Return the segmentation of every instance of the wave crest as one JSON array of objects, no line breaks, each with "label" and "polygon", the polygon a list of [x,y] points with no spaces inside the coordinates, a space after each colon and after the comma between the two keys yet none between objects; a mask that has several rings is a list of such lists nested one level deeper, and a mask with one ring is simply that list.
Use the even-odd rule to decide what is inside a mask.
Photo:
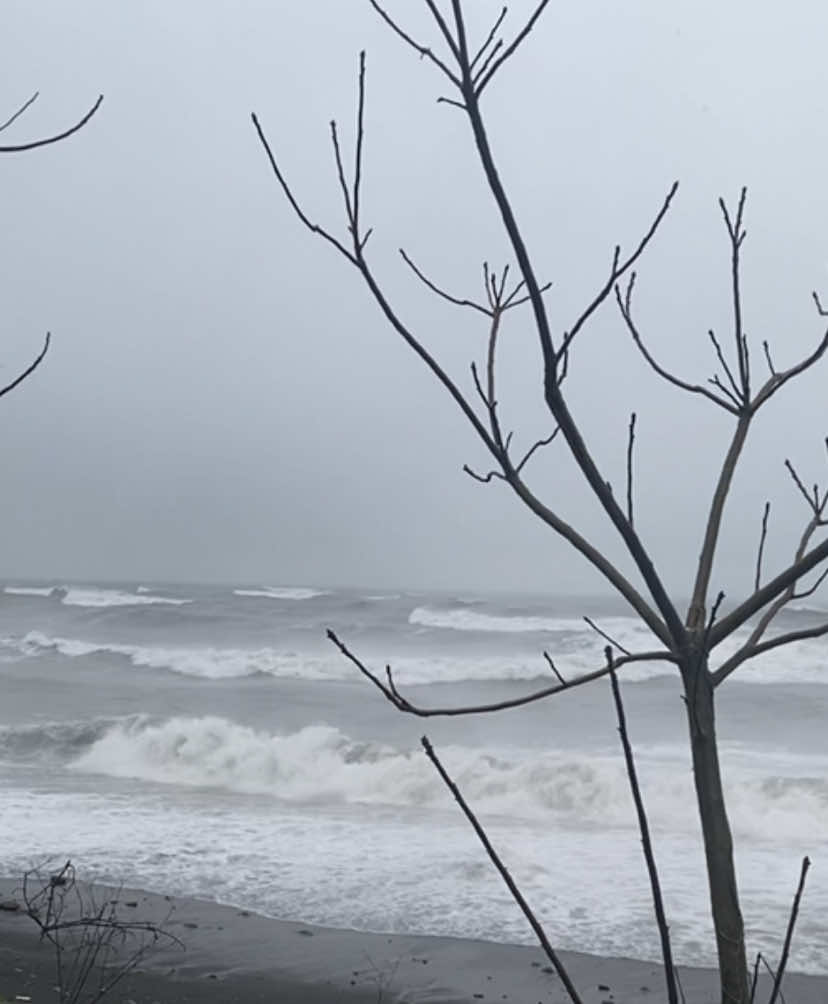
[{"label": "wave crest", "polygon": [[[217,717],[177,717],[159,723],[140,718],[113,723],[70,764],[74,770],[190,786],[206,786],[304,803],[365,803],[436,809],[450,808],[452,799],[422,752],[355,740],[329,725],[311,725],[289,735],[272,735]],[[509,749],[494,752],[451,745],[440,750],[441,758],[465,795],[479,812],[529,819],[557,818],[561,822],[628,828],[636,826],[622,755]],[[798,776],[803,764],[752,755],[729,771],[733,824],[738,832],[761,840],[828,829],[828,783],[824,776]],[[643,787],[653,825],[681,830],[697,828],[689,764],[674,751],[644,749],[637,751]]]},{"label": "wave crest", "polygon": [[256,589],[233,589],[234,595],[241,597],[262,598],[297,601],[306,600],[321,596],[329,595],[326,591],[302,587],[264,587]]}]

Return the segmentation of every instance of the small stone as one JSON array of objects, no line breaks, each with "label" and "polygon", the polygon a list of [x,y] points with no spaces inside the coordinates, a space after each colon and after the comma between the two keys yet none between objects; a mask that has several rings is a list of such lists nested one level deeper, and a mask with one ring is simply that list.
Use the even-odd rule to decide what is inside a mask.
[{"label": "small stone", "polygon": [[17,912],[20,908],[20,903],[16,900],[11,899],[9,900],[0,900],[0,910],[8,912]]},{"label": "small stone", "polygon": [[138,902],[133,900],[131,901],[126,901],[124,905],[129,908],[137,908],[138,906]]},{"label": "small stone", "polygon": [[239,911],[238,916],[244,917],[248,917],[250,916],[250,912],[246,910],[241,910],[243,911]]},{"label": "small stone", "polygon": [[310,937],[314,936],[314,932],[310,930],[306,929],[299,929],[297,933],[301,935]]},{"label": "small stone", "polygon": [[182,926],[183,926],[189,929],[197,929],[199,925],[197,923],[193,922],[183,922]]},{"label": "small stone", "polygon": [[554,968],[550,966],[544,966],[546,967],[542,967],[541,971],[546,974],[554,974],[555,972]]},{"label": "small stone", "polygon": [[213,973],[208,974],[208,979],[214,980],[218,979],[217,975]]},{"label": "small stone", "polygon": [[484,995],[481,993],[474,993],[473,996],[476,999],[484,999]]},{"label": "small stone", "polygon": [[599,984],[598,986],[598,990],[600,991],[604,991],[606,992],[611,990],[610,986],[603,984]]}]

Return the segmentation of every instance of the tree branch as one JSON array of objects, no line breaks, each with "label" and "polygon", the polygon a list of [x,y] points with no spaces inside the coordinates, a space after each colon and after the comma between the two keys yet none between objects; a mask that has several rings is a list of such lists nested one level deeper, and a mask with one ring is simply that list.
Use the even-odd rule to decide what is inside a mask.
[{"label": "tree branch", "polygon": [[714,687],[718,687],[733,671],[745,662],[774,649],[799,641],[821,637],[828,634],[828,622],[814,627],[796,630],[775,636],[766,641],[749,646],[745,645],[736,653],[728,659],[715,671],[711,675]]},{"label": "tree branch", "polygon": [[740,410],[730,401],[720,397],[703,386],[696,384],[692,384],[676,376],[659,364],[646,346],[634,320],[632,314],[632,296],[636,279],[636,275],[633,271],[623,294],[619,285],[615,286],[616,301],[623,320],[636,346],[655,373],[674,386],[687,392],[701,395],[707,398],[720,407],[732,414],[738,416]]},{"label": "tree branch", "polygon": [[[487,49],[492,43],[508,12],[508,7],[503,6],[498,17],[485,40],[480,47],[470,63],[470,69],[474,70],[477,63],[483,56]],[[485,65],[481,68],[481,72],[485,69]]]},{"label": "tree branch", "polygon": [[678,1004],[678,994],[668,924],[666,918],[658,873],[650,835],[648,820],[637,777],[633,752],[628,735],[622,698],[617,676],[613,663],[612,649],[608,647],[604,652],[610,672],[610,681],[618,722],[618,729],[623,749],[628,777],[636,810],[644,855],[650,882],[653,901],[660,937],[669,1004]]},{"label": "tree branch", "polygon": [[761,533],[757,556],[754,584],[754,589],[759,590],[761,583],[761,574],[764,548],[766,540],[768,528],[768,521],[771,505],[768,500],[765,504],[761,527]]},{"label": "tree branch", "polygon": [[607,299],[620,280],[642,255],[653,238],[664,219],[678,190],[679,182],[675,181],[668,192],[652,223],[633,252],[620,262],[621,250],[619,244],[615,247],[609,275],[606,281],[592,301],[582,313],[564,337],[561,347],[558,353],[559,357],[568,350],[573,340],[584,325],[594,313]]},{"label": "tree branch", "polygon": [[421,742],[423,749],[470,823],[496,869],[507,886],[513,898],[528,921],[567,992],[573,1004],[582,1004],[581,999],[565,968],[549,941],[543,928],[492,845],[485,831],[463,797],[459,789],[444,768],[427,737],[423,735]]},{"label": "tree branch", "polygon": [[780,993],[782,981],[787,964],[791,942],[799,910],[800,903],[808,871],[811,863],[809,857],[805,856],[802,862],[800,877],[797,889],[792,906],[781,958],[777,971],[769,1004],[775,1004]]},{"label": "tree branch", "polygon": [[[401,695],[396,685],[389,684],[388,679],[392,680],[390,668],[386,668],[386,681],[374,673],[355,655],[347,647],[331,629],[326,632],[328,638],[357,669],[397,710],[419,717],[455,717],[496,712],[524,706],[606,676],[610,671],[608,666],[565,682],[557,673],[561,682],[520,697],[487,704],[452,707],[428,708],[417,706]],[[653,651],[622,656],[614,664],[616,669],[631,663],[650,661],[663,661],[676,662],[675,656],[666,651]]]},{"label": "tree branch", "polygon": [[635,437],[636,413],[631,413],[628,431],[627,460],[627,515],[630,525],[634,526],[633,511],[633,460]]},{"label": "tree branch", "polygon": [[[309,220],[287,183],[255,114],[253,122],[279,186],[299,220],[311,232],[324,238],[358,269],[383,314],[394,329],[423,361],[456,402],[498,465],[503,467],[505,478],[519,497],[544,522],[563,537],[606,577],[639,614],[658,638],[671,650],[684,629],[649,557],[597,469],[560,393],[557,366],[542,295],[525,247],[493,164],[475,98],[474,111],[469,113],[481,149],[481,157],[494,186],[498,204],[502,207],[507,228],[538,326],[545,366],[545,392],[548,404],[575,458],[612,521],[619,530],[659,609],[669,624],[669,629],[635,588],[602,553],[535,497],[522,482],[498,443],[445,370],[402,321],[380,288],[364,256],[364,242],[356,231],[353,252],[327,231]],[[459,38],[466,73],[463,94],[468,100],[471,85],[468,76],[465,36],[462,32]],[[490,419],[493,401],[487,403]]]},{"label": "tree branch", "polygon": [[0,389],[0,397],[1,397],[12,391],[35,371],[44,359],[49,349],[51,340],[51,334],[47,332],[42,350],[30,365],[16,378],[10,383]]},{"label": "tree branch", "polygon": [[[500,68],[514,53],[532,30],[550,0],[542,0],[524,27],[518,34],[510,45],[504,50],[502,54],[491,66],[485,74],[478,78],[475,87],[475,94],[478,98]],[[459,4],[458,0],[453,0],[456,20],[458,16]],[[459,13],[460,24],[462,27],[462,13]]]},{"label": "tree branch", "polygon": [[687,626],[692,629],[697,628],[703,623],[709,586],[724,509],[738,461],[746,440],[752,416],[750,411],[739,416],[728,451],[724,458],[711,503],[690,606],[687,615]]},{"label": "tree branch", "polygon": [[593,630],[613,647],[616,648],[625,655],[629,656],[632,653],[606,632],[601,629],[590,617],[584,615],[583,619],[587,624]]},{"label": "tree branch", "polygon": [[741,191],[735,218],[731,220],[725,201],[720,197],[719,202],[731,242],[731,278],[734,326],[734,334],[739,372],[739,386],[737,394],[745,408],[750,404],[750,386],[747,344],[743,328],[740,283],[740,248],[746,234],[742,226],[747,190],[744,186]]},{"label": "tree branch", "polygon": [[[93,116],[98,110],[103,100],[103,95],[99,95],[98,99],[86,114],[74,125],[60,133],[49,137],[21,144],[0,146],[0,154],[23,152],[59,142],[79,131]],[[33,97],[23,108],[18,111],[6,125],[12,121],[34,101]]]},{"label": "tree branch", "polygon": [[0,132],[3,131],[14,123],[18,118],[24,114],[29,107],[36,101],[39,96],[39,92],[36,91],[4,122],[0,126]]},{"label": "tree branch", "polygon": [[392,31],[419,54],[421,58],[427,58],[459,89],[461,85],[460,80],[439,57],[434,54],[429,48],[418,43],[399,26],[388,14],[376,0],[369,0],[370,4]]},{"label": "tree branch", "polygon": [[520,461],[514,468],[516,473],[520,474],[527,463],[538,449],[549,445],[553,442],[560,430],[560,426],[556,426],[552,433],[547,437],[537,440],[529,449]]},{"label": "tree branch", "polygon": [[644,546],[613,495],[590,453],[562,395],[558,380],[558,365],[560,360],[554,349],[548,319],[536,276],[520,229],[496,168],[469,68],[469,57],[462,11],[460,0],[452,0],[457,32],[462,78],[462,92],[484,174],[500,213],[531,302],[543,358],[545,400],[552,415],[557,422],[575,460],[602,507],[619,534],[646,584],[667,628],[672,644],[683,644],[685,629]]},{"label": "tree branch", "polygon": [[402,258],[412,271],[428,289],[438,296],[452,304],[463,307],[469,307],[491,318],[492,311],[474,301],[453,296],[439,287],[422,272],[404,250],[400,247],[399,252]]}]

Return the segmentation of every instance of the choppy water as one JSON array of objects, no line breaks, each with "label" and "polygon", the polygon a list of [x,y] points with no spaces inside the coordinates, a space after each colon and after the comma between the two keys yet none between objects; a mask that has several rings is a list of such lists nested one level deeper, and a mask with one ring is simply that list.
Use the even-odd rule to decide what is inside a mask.
[{"label": "choppy water", "polygon": [[[587,612],[627,648],[653,647],[648,630],[605,602],[317,590],[303,586],[157,587],[135,584],[110,587],[8,583],[0,600],[0,871],[9,876],[46,857],[72,858],[87,872],[135,886],[217,898],[278,916],[367,929],[442,933],[531,942],[531,934],[418,745],[425,728],[560,947],[656,958],[658,950],[645,873],[606,680],[497,717],[422,720],[398,714],[324,638],[329,626],[379,672],[388,661],[411,699],[431,705],[505,699],[549,681],[545,648],[565,677],[600,667],[604,642],[579,617]],[[754,948],[777,955],[801,858],[807,852],[814,861],[795,943],[794,968],[828,973],[828,644],[814,640],[743,667],[720,691],[719,724],[745,912]],[[684,962],[711,962],[713,950],[680,691],[671,666],[649,663],[623,670],[627,706],[678,956]],[[810,624],[819,610],[788,612],[786,626]]]}]

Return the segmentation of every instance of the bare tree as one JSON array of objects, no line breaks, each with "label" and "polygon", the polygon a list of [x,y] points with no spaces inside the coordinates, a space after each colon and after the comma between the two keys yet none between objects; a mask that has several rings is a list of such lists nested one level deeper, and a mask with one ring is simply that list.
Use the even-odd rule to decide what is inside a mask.
[{"label": "bare tree", "polygon": [[161,943],[183,947],[179,940],[164,928],[173,910],[158,923],[145,920],[125,920],[121,912],[120,891],[100,890],[78,881],[74,866],[68,860],[60,869],[51,873],[35,868],[23,874],[22,897],[26,912],[39,928],[41,939],[49,942],[54,950],[56,980],[60,1004],[95,1004],[103,999]]},{"label": "bare tree", "polygon": [[[401,250],[404,262],[431,291],[453,306],[474,311],[487,320],[488,340],[483,374],[472,364],[472,392],[466,394],[404,320],[378,281],[365,249],[372,229],[364,227],[362,201],[366,54],[359,57],[354,165],[349,180],[336,123],[330,124],[335,169],[347,218],[347,234],[341,238],[309,218],[290,185],[255,113],[252,120],[282,193],[304,227],[336,249],[364,281],[383,315],[449,393],[493,459],[492,469],[484,474],[465,468],[478,481],[502,480],[533,514],[583,556],[642,619],[661,644],[655,651],[621,652],[621,656],[574,680],[557,682],[518,699],[466,707],[424,707],[413,704],[398,688],[389,667],[383,677],[370,670],[334,635],[331,639],[397,710],[423,717],[488,713],[546,699],[640,661],[662,660],[675,665],[682,681],[719,964],[722,1004],[748,1004],[750,993],[744,930],[716,738],[715,691],[739,666],[779,646],[828,633],[828,624],[766,636],[771,623],[793,598],[814,592],[828,572],[828,568],[808,587],[799,583],[828,559],[828,538],[814,544],[814,537],[824,525],[828,490],[808,489],[790,462],[787,467],[807,506],[809,517],[789,565],[763,583],[763,557],[770,510],[765,509],[752,591],[722,615],[723,594],[711,594],[711,578],[727,498],[754,416],[787,384],[818,362],[828,349],[828,328],[822,333],[809,356],[785,368],[777,368],[769,344],[761,344],[767,375],[761,379],[743,327],[740,254],[744,240],[745,189],[733,208],[721,199],[719,205],[729,243],[732,326],[728,347],[711,329],[709,336],[717,371],[703,384],[673,374],[658,361],[645,340],[635,316],[636,266],[669,210],[679,185],[673,183],[640,238],[628,250],[615,246],[606,278],[569,328],[553,336],[544,300],[545,286],[538,277],[513,206],[501,180],[482,110],[482,99],[503,68],[535,28],[549,1],[540,0],[530,17],[510,39],[501,34],[507,13],[504,7],[490,32],[476,45],[469,39],[462,0],[445,0],[446,14],[436,0],[423,0],[435,29],[436,46],[418,40],[376,0],[367,0],[394,34],[442,77],[448,92],[438,100],[460,110],[469,124],[480,166],[517,265],[517,281],[509,285],[509,268],[497,273],[484,264],[484,298],[479,300],[446,292]],[[626,507],[613,492],[568,407],[564,386],[572,344],[600,308],[613,299],[636,348],[660,379],[725,411],[735,421],[704,524],[698,566],[689,592],[692,598],[684,617],[667,590],[633,519],[635,415],[628,429]],[[515,454],[512,433],[504,434],[496,390],[496,346],[506,312],[523,303],[531,312],[540,350],[539,378],[554,431]],[[635,567],[640,586],[631,581],[607,555],[530,488],[523,476],[528,462],[555,437],[563,441]],[[756,617],[748,639],[719,666],[710,665],[715,648]],[[813,294],[819,317],[827,317],[817,293]]]},{"label": "bare tree", "polygon": [[[95,102],[79,121],[58,133],[45,137],[10,145],[0,145],[0,154],[16,154],[51,145],[66,139],[84,127],[98,110],[103,100],[103,95],[99,95]],[[0,398],[9,393],[29,377],[40,365],[48,352],[51,341],[51,334],[47,331],[42,349],[29,366],[14,379],[0,388]],[[35,92],[4,121],[0,125],[0,133],[11,127],[29,110],[39,97],[39,92]]]}]

